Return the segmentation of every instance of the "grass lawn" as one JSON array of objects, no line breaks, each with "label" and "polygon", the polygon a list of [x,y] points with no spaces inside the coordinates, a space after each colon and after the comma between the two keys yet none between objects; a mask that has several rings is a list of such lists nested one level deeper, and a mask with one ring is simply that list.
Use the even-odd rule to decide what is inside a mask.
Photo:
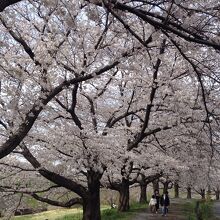
[{"label": "grass lawn", "polygon": [[76,217],[72,220],[77,220],[81,218],[82,214],[82,209],[78,208],[73,208],[75,209],[59,209],[47,211],[31,215],[19,216],[17,216],[11,219],[16,220],[43,220],[47,219],[50,220],[61,219],[65,219],[64,216],[69,215],[74,216]]},{"label": "grass lawn", "polygon": [[[214,217],[213,212],[213,202],[209,201],[202,201],[204,202],[200,202],[199,209],[199,213],[200,211],[203,220],[218,220]],[[195,210],[196,204],[196,200],[190,200],[190,201],[185,203],[183,208],[186,214],[188,220],[196,220]]]},{"label": "grass lawn", "polygon": [[102,211],[102,220],[128,220],[130,219],[136,214],[148,206],[145,204],[133,203],[131,206],[129,211],[127,212],[121,213],[116,210],[118,209],[107,209]]},{"label": "grass lawn", "polygon": [[[81,220],[82,218],[82,209],[80,208],[77,208],[73,209],[58,209],[35,214],[32,215],[18,216],[11,219],[15,220],[47,220],[45,219],[52,220]],[[131,208],[129,212],[120,213],[116,210],[118,209],[112,209],[111,210],[109,206],[102,206],[101,210],[102,214],[102,220],[128,220],[136,213],[137,213],[144,208],[146,208],[146,204],[140,204],[136,203],[131,205]]]}]

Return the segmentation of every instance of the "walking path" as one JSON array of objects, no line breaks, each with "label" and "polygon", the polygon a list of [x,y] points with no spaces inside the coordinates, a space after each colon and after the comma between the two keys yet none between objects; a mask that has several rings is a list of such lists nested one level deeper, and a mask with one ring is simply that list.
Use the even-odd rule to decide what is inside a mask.
[{"label": "walking path", "polygon": [[[154,214],[150,213],[149,209],[147,209],[140,213],[135,216],[134,217],[132,220],[187,220],[187,219],[183,210],[183,206],[182,206],[185,201],[180,199],[171,199],[171,205],[169,208],[169,212],[166,217],[162,216],[161,217],[161,213]],[[213,206],[213,213],[215,217],[211,219],[216,220],[220,220],[220,201],[216,202],[215,202]]]},{"label": "walking path", "polygon": [[167,216],[161,216],[161,213],[154,214],[150,213],[148,209],[142,212],[135,216],[132,220],[186,220],[186,217],[184,215],[184,211],[181,209],[183,209],[181,205],[182,203],[182,201],[177,199],[178,200],[174,199],[176,200],[171,200],[171,206],[169,208],[169,214],[168,212]]},{"label": "walking path", "polygon": [[214,215],[216,218],[216,219],[220,219],[220,201],[216,202],[215,202],[213,207],[213,211]]}]

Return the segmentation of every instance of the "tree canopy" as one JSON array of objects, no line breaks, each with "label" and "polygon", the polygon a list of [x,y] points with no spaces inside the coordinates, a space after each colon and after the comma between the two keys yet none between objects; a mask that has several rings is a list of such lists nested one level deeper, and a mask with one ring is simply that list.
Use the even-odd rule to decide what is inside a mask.
[{"label": "tree canopy", "polygon": [[[201,193],[211,185],[215,191],[220,187],[214,177],[218,173],[219,145],[219,96],[219,5],[218,1],[126,1],[105,0],[61,1],[1,1],[0,8],[0,75],[0,151],[2,184],[3,194],[11,196],[11,192],[27,194],[38,200],[67,208],[77,203],[83,204],[84,220],[100,220],[100,187],[107,187],[120,192],[120,212],[129,208],[129,185],[142,182],[147,183],[159,178],[166,184],[170,182],[180,184],[187,189],[192,188]],[[75,196],[64,202],[56,199],[53,193],[47,194],[54,191],[65,192],[73,191]]]}]

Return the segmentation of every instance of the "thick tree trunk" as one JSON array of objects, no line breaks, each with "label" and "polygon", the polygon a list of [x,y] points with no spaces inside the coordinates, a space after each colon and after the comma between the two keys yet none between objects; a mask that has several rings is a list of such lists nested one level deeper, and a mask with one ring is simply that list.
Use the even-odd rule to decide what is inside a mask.
[{"label": "thick tree trunk", "polygon": [[84,199],[83,204],[83,220],[101,220],[100,207],[100,174],[98,174],[92,171],[88,172],[88,195],[86,199]]},{"label": "thick tree trunk", "polygon": [[215,190],[216,201],[217,200],[219,200],[220,196],[220,191],[219,190]]},{"label": "thick tree trunk", "polygon": [[140,196],[139,203],[146,203],[147,201],[147,191],[146,193],[147,189],[147,184],[145,183],[140,183]]},{"label": "thick tree trunk", "polygon": [[159,193],[159,180],[157,179],[153,181],[153,187],[154,193],[157,189]]},{"label": "thick tree trunk", "polygon": [[191,199],[192,198],[191,191],[191,187],[187,187],[187,199]]},{"label": "thick tree trunk", "polygon": [[176,198],[179,198],[179,186],[177,182],[175,182],[174,185],[174,195],[175,193],[174,197]]},{"label": "thick tree trunk", "polygon": [[127,211],[128,211],[130,207],[129,204],[129,196],[130,198],[129,191],[129,180],[123,178],[122,181],[121,186],[119,192],[120,194],[119,199],[119,203],[118,210],[122,212]]}]

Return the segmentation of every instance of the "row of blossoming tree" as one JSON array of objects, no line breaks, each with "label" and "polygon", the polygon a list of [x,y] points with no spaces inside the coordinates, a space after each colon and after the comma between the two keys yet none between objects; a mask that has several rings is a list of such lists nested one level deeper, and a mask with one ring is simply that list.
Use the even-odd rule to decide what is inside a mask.
[{"label": "row of blossoming tree", "polygon": [[[33,1],[1,1],[0,6],[0,75],[0,141],[1,191],[8,202],[13,201],[14,206],[10,205],[12,209],[18,208],[25,194],[43,202],[57,206],[70,207],[76,204],[81,204],[83,208],[83,220],[100,220],[100,188],[104,187],[120,192],[118,210],[123,211],[129,210],[129,186],[139,183],[144,194],[147,184],[159,179],[163,182],[165,189],[169,188],[169,182],[174,183],[177,195],[179,186],[186,188],[190,198],[192,188],[204,197],[205,190],[213,190],[219,197],[219,158],[218,154],[219,134],[219,69],[218,62],[220,46],[218,33],[219,25],[219,5],[218,1],[156,1],[117,1],[113,0],[73,1],[58,1],[37,0]],[[56,194],[73,192],[71,198],[65,200],[57,198]]]}]

